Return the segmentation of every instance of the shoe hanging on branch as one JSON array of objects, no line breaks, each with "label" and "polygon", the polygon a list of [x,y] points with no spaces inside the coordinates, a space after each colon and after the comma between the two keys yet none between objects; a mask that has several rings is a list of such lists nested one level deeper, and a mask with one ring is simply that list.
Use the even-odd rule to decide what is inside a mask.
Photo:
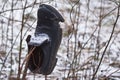
[{"label": "shoe hanging on branch", "polygon": [[[64,22],[64,20],[60,13],[54,8],[52,6],[44,4],[41,4],[39,7],[37,15],[38,20],[37,23],[36,29],[34,35],[28,35],[27,39],[26,39],[28,47],[28,51],[28,55],[30,56],[27,63],[28,63],[28,68],[29,68],[31,72],[46,75],[50,74],[53,70],[56,64],[57,60],[56,55],[61,42],[62,36],[62,29],[60,27],[59,22]],[[31,52],[33,53],[29,54],[31,51],[32,49],[33,51]],[[33,50],[33,49],[34,48],[36,49]]]}]

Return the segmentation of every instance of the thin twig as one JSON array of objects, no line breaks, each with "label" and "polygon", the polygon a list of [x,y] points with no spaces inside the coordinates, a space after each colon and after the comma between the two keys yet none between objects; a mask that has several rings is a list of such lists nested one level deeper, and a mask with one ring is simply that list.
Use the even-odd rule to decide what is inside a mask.
[{"label": "thin twig", "polygon": [[120,69],[118,69],[108,75],[107,77],[109,77],[113,74],[119,71],[120,71]]},{"label": "thin twig", "polygon": [[103,59],[107,49],[110,43],[113,36],[116,25],[118,21],[120,15],[119,14],[120,9],[119,11],[120,7],[120,3],[118,6],[117,16],[115,21],[113,27],[110,37],[108,41],[108,43],[107,43],[102,55],[99,63],[96,69],[96,70],[93,75],[92,80],[94,80],[97,73],[99,69]]},{"label": "thin twig", "polygon": [[18,70],[17,79],[20,80],[21,68],[20,69],[21,59],[22,47],[22,43],[23,39],[22,36],[23,38],[23,33],[24,21],[25,8],[27,4],[27,0],[26,0],[23,11],[22,18],[22,23],[21,28],[20,32],[21,30],[20,40],[20,44],[19,57],[19,61]]},{"label": "thin twig", "polygon": [[45,80],[47,80],[47,75],[45,75]]},{"label": "thin twig", "polygon": [[27,55],[22,64],[21,68],[21,70],[23,66],[26,61],[25,67],[23,73],[22,80],[25,80],[25,78],[27,74],[28,64],[28,60],[29,60],[31,55],[32,55],[34,50],[35,50],[36,47],[33,47],[33,48]]}]

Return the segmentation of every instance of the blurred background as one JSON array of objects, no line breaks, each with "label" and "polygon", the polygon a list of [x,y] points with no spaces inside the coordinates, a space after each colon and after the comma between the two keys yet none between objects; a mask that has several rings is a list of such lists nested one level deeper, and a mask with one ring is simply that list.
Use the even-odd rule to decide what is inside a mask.
[{"label": "blurred background", "polygon": [[[63,34],[62,41],[61,45],[57,54],[58,61],[56,66],[52,74],[47,76],[47,79],[44,75],[36,74],[31,73],[28,69],[26,76],[24,80],[120,80],[120,17],[119,19],[120,13],[120,0],[0,0],[0,80],[22,80],[21,78],[24,73],[24,59],[26,58],[27,50],[27,45],[25,40],[28,34],[32,35],[34,33],[36,25],[37,19],[37,11],[39,7],[40,4],[48,4],[56,8],[61,14],[64,17],[65,21],[64,23],[60,23],[61,27],[63,30]],[[22,69],[20,66],[23,65]]]}]

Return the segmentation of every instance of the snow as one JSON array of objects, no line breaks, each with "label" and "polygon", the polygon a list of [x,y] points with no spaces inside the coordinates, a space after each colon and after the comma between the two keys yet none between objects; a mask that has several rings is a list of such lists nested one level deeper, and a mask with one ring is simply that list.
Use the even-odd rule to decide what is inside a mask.
[{"label": "snow", "polygon": [[39,46],[45,42],[48,41],[46,42],[50,42],[50,39],[48,35],[44,33],[43,33],[36,35],[37,36],[33,35],[31,36],[30,41],[28,44],[29,45]]}]

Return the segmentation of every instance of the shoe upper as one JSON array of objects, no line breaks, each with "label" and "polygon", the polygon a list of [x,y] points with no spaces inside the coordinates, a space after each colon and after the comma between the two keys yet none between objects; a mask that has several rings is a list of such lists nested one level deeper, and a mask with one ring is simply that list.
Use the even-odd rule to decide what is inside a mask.
[{"label": "shoe upper", "polygon": [[29,35],[26,40],[28,45],[28,55],[34,46],[35,48],[35,49],[32,53],[29,59],[28,63],[28,67],[32,72],[41,74],[46,75],[50,74],[53,70],[56,64],[57,60],[56,56],[57,54],[58,49],[60,45],[62,37],[62,29],[60,27],[59,22],[64,22],[64,20],[62,16],[60,14],[56,9],[49,5],[43,4],[42,3],[39,7],[37,15],[38,19],[36,29],[34,35],[32,36]]}]

